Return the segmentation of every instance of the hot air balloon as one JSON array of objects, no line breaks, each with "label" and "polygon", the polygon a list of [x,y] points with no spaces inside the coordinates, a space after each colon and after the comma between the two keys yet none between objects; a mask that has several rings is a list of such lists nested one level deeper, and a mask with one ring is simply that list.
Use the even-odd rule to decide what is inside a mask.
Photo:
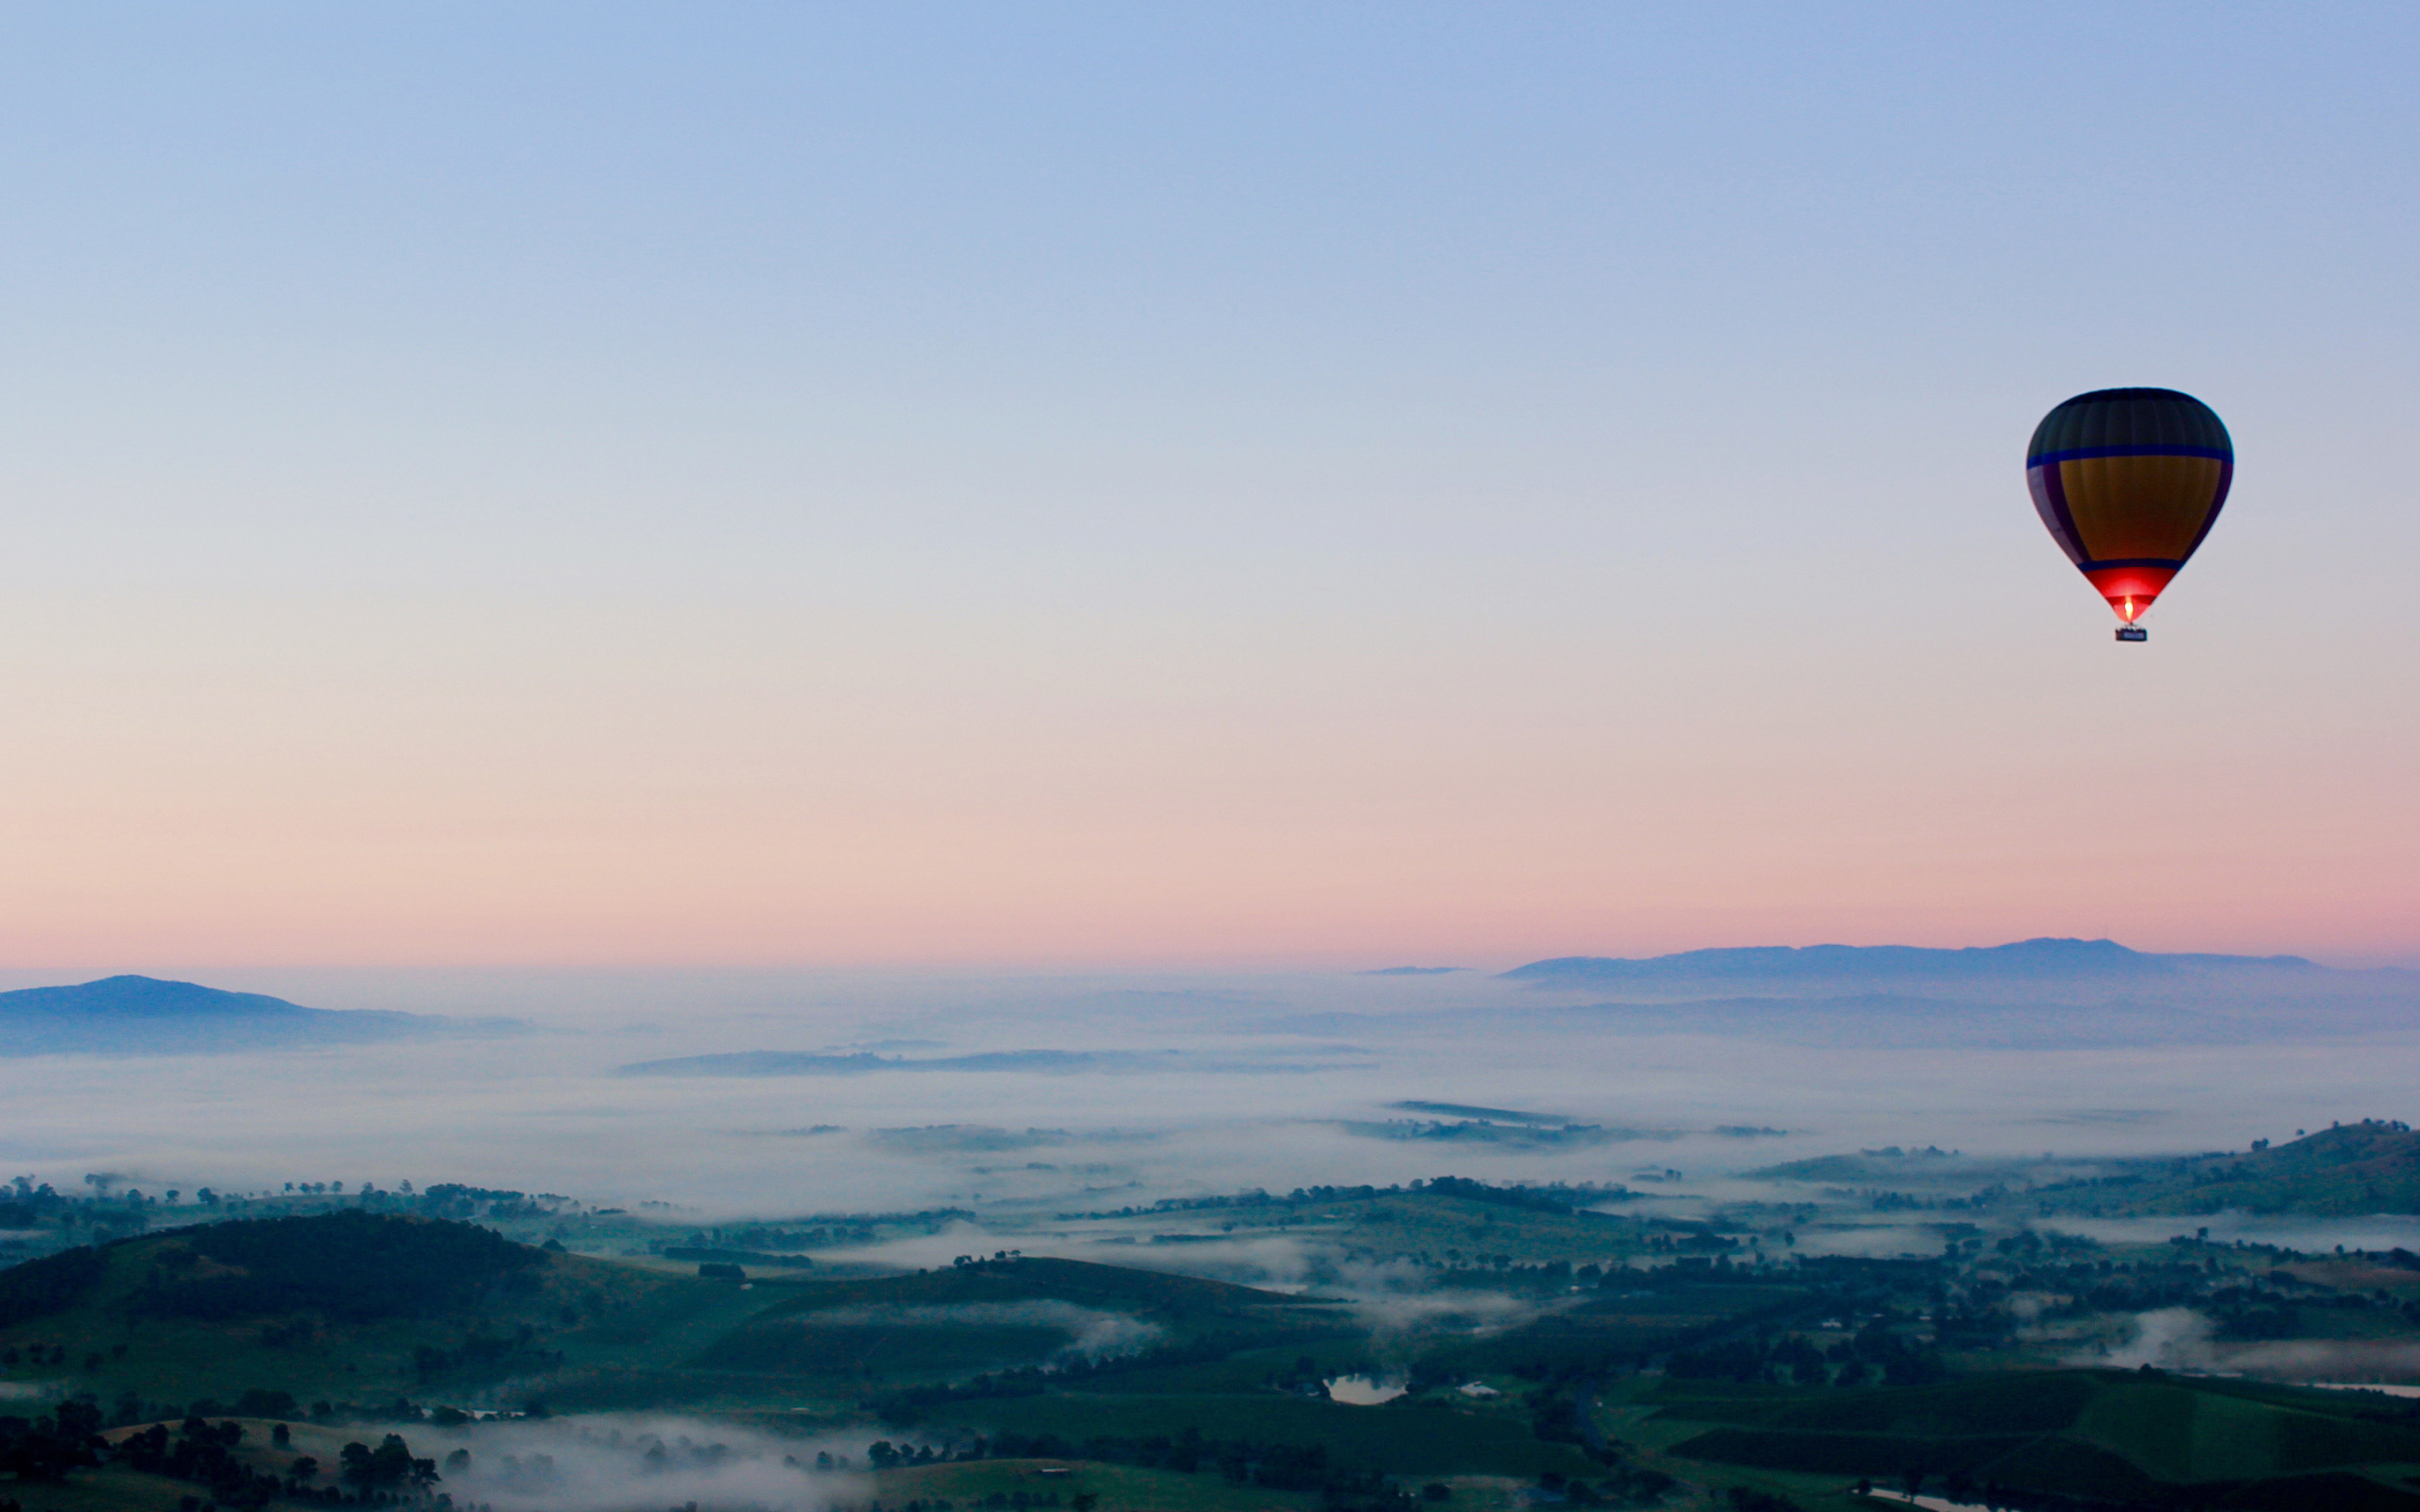
[{"label": "hot air balloon", "polygon": [[2148,634],[2137,622],[2198,548],[2217,519],[2230,488],[2234,458],[2231,438],[2216,412],[2189,395],[2163,388],[2137,387],[2087,391],[2056,406],[2039,423],[2027,453],[2027,478],[2037,511],[2062,548],[2124,622],[2117,632],[2119,642],[2144,642]]}]

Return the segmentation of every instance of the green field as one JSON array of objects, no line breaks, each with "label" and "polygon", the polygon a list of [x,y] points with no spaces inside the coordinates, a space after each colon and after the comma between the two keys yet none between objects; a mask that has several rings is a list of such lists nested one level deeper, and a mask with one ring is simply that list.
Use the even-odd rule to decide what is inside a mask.
[{"label": "green field", "polygon": [[1858,1392],[1823,1397],[1728,1396],[1700,1386],[1662,1392],[1660,1417],[1672,1424],[1713,1425],[1669,1445],[1673,1455],[1716,1463],[1839,1476],[1895,1477],[1910,1470],[2029,1490],[2161,1505],[2203,1500],[2235,1505],[2325,1508],[2355,1496],[2376,1506],[2420,1506],[2405,1478],[2420,1469],[2420,1413],[2315,1392],[2295,1392],[2145,1372],[2070,1371],[2009,1376],[1911,1390]]}]

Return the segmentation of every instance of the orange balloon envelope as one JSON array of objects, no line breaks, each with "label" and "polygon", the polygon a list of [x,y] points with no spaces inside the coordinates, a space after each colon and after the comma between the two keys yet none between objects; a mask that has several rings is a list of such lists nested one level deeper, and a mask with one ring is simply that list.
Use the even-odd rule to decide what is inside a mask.
[{"label": "orange balloon envelope", "polygon": [[2231,484],[2234,455],[2228,433],[2215,411],[2187,394],[2161,388],[2119,388],[2083,393],[2054,407],[2036,429],[2027,455],[2028,483],[2040,516],[2066,555],[2131,627],[2198,549],[2221,512]]}]

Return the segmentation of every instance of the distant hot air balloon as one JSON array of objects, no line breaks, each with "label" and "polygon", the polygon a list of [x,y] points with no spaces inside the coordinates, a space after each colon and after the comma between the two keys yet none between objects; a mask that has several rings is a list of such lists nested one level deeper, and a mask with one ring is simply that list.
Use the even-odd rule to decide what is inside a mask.
[{"label": "distant hot air balloon", "polygon": [[2036,510],[2062,548],[2125,623],[2117,633],[2120,642],[2148,639],[2137,621],[2197,549],[2219,515],[2231,485],[2234,455],[2230,437],[2216,412],[2191,396],[2169,389],[2139,387],[2100,390],[2075,396],[2052,409],[2038,425],[2029,448],[2026,472]]}]

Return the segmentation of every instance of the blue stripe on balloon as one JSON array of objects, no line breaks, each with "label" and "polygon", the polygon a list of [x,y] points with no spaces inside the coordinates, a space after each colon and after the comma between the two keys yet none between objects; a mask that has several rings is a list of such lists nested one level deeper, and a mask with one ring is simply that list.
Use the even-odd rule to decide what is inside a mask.
[{"label": "blue stripe on balloon", "polygon": [[2117,456],[2153,455],[2191,456],[2231,461],[2234,454],[2229,449],[2180,444],[2147,444],[2143,445],[2119,445],[2080,448],[2028,456],[2027,467],[2031,468],[2072,460]]}]

